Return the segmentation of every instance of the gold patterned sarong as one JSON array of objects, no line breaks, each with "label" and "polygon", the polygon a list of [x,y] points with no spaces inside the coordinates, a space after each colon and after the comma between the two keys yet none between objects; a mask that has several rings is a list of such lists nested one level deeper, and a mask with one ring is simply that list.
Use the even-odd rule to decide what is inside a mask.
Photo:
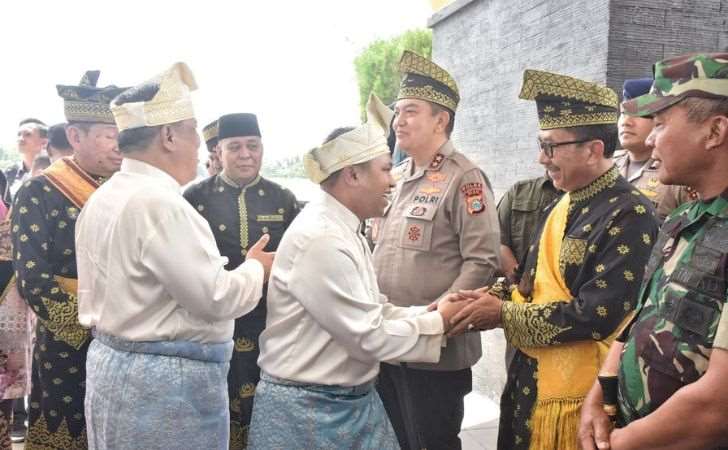
[{"label": "gold patterned sarong", "polygon": [[[577,436],[580,408],[587,393],[593,384],[616,333],[602,341],[579,341],[542,347],[519,348],[522,352],[538,361],[537,398],[530,420],[531,437],[529,449],[546,450],[554,449],[565,450],[578,449]],[[565,282],[560,267],[565,231],[569,212],[570,198],[568,193],[562,197],[547,219],[540,240],[531,303],[541,305],[555,302],[572,301],[574,297]],[[517,289],[512,292],[512,301],[521,304],[528,302]]]}]

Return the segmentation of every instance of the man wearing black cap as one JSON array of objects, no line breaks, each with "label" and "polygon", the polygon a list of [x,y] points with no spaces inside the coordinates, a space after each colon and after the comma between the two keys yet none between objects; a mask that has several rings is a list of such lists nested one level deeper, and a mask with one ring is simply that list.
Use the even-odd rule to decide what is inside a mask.
[{"label": "man wearing black cap", "polygon": [[[253,114],[225,114],[218,121],[218,142],[223,171],[187,189],[185,197],[209,223],[221,254],[229,259],[226,269],[231,270],[242,263],[250,246],[266,233],[271,236],[266,251],[275,251],[284,232],[299,210],[294,193],[260,176],[263,148],[257,117]],[[266,303],[262,300],[253,311],[235,321],[234,348],[228,379],[230,406],[230,449],[245,449],[253,402],[253,396],[260,372],[256,362],[259,354],[258,338],[265,326]]]},{"label": "man wearing black cap", "polygon": [[20,292],[38,317],[32,372],[28,436],[25,449],[56,449],[71,450],[87,448],[84,410],[86,353],[91,339],[90,331],[78,323],[77,280],[74,231],[76,218],[88,198],[103,181],[119,169],[122,158],[117,145],[117,129],[109,107],[110,101],[124,89],[113,86],[95,87],[100,71],[88,71],[77,86],[57,86],[58,93],[64,100],[65,116],[69,123],[66,130],[68,139],[74,150],[74,157],[59,159],[41,175],[25,182],[16,195],[12,220],[12,240],[15,258],[14,267]]},{"label": "man wearing black cap", "polygon": [[206,163],[206,168],[210,177],[219,174],[222,170],[222,166],[220,160],[218,141],[218,121],[216,120],[203,127],[202,133],[208,152],[208,159]]},{"label": "man wearing black cap", "polygon": [[[697,199],[696,193],[684,186],[666,185],[661,183],[657,175],[660,163],[651,157],[652,149],[646,145],[646,139],[653,127],[652,119],[632,115],[622,110],[619,117],[618,124],[619,141],[623,150],[616,151],[613,158],[614,162],[620,173],[624,177],[653,202],[661,221],[674,209],[682,203]],[[652,84],[652,78],[626,79],[623,85],[623,102],[648,93]]]}]

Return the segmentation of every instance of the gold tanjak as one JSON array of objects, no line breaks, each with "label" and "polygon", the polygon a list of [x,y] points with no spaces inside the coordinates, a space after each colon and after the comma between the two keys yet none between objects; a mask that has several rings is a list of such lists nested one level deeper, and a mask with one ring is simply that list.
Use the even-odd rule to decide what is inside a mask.
[{"label": "gold tanjak", "polygon": [[218,137],[218,124],[216,120],[203,128],[202,132],[205,142],[207,142]]},{"label": "gold tanjak", "polygon": [[186,63],[178,62],[166,71],[142,84],[159,84],[159,91],[151,100],[142,102],[132,102],[119,105],[112,103],[111,110],[117,125],[120,131],[136,128],[168,124],[194,118],[194,111],[190,93],[198,88],[193,75]]},{"label": "gold tanjak", "polygon": [[323,181],[335,172],[345,167],[366,162],[390,152],[387,142],[389,128],[393,115],[392,111],[387,108],[376,95],[371,94],[367,105],[367,123],[339,136],[324,144],[311,150],[304,155],[303,162],[307,177],[317,184]]}]

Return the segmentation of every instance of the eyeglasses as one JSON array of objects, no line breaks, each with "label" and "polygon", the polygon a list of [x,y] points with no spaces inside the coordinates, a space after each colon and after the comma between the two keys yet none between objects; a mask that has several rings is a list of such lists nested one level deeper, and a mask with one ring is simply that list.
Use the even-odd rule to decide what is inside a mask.
[{"label": "eyeglasses", "polygon": [[573,144],[579,144],[589,142],[595,139],[589,139],[573,141],[563,142],[558,143],[544,142],[540,140],[537,140],[539,148],[548,158],[552,158],[556,147]]}]

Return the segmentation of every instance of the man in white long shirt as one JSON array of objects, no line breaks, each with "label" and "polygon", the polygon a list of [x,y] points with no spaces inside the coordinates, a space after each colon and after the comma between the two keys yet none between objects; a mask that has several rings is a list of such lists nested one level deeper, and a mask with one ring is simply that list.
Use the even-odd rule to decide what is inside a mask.
[{"label": "man in white long shirt", "polygon": [[208,224],[181,195],[181,186],[195,178],[199,140],[189,92],[197,87],[188,66],[179,62],[156,78],[121,93],[112,103],[112,111],[120,132],[119,147],[125,157],[120,170],[93,194],[77,221],[76,238],[79,284],[79,323],[95,329],[95,338],[90,347],[87,360],[87,392],[85,404],[89,449],[114,449],[227,448],[229,431],[226,380],[232,349],[233,320],[256,307],[274,254],[262,252],[268,237],[264,236],[248,253],[247,260],[232,272],[224,270],[227,259],[220,255]]},{"label": "man in white long shirt", "polygon": [[399,449],[397,440],[385,411],[373,385],[382,360],[438,362],[449,317],[461,306],[447,300],[440,302],[437,311],[426,312],[425,307],[402,308],[391,305],[379,292],[368,246],[360,231],[362,220],[383,215],[394,181],[390,172],[392,166],[386,139],[391,113],[376,97],[371,97],[368,108],[369,122],[361,127],[336,129],[323,145],[308,152],[303,159],[307,176],[322,187],[321,197],[307,205],[290,226],[279,245],[269,284],[266,327],[260,338],[261,381],[256,390],[249,442],[249,449],[317,448]]}]

